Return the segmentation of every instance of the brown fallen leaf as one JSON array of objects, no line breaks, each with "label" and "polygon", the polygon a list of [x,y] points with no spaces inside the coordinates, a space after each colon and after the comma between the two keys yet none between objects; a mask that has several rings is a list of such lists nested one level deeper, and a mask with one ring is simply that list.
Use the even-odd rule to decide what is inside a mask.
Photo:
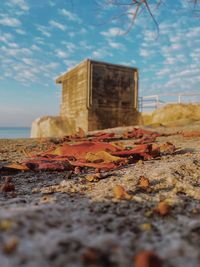
[{"label": "brown fallen leaf", "polygon": [[10,239],[6,241],[7,242],[3,244],[3,252],[6,254],[10,254],[14,252],[15,252],[16,249],[19,243],[19,241],[17,237],[14,237],[10,238]]},{"label": "brown fallen leaf", "polygon": [[0,192],[8,192],[16,190],[15,189],[15,185],[12,183],[4,183],[0,185]]},{"label": "brown fallen leaf", "polygon": [[86,153],[85,159],[90,162],[103,162],[107,163],[114,162],[121,162],[119,161],[125,162],[126,160],[126,159],[115,156],[113,156],[107,152],[105,151],[99,151],[95,153],[88,152],[87,155]]},{"label": "brown fallen leaf", "polygon": [[82,262],[84,265],[85,266],[107,266],[106,263],[110,266],[110,262],[108,261],[107,256],[98,249],[94,248],[86,248],[83,252],[82,256],[81,257]]},{"label": "brown fallen leaf", "polygon": [[3,231],[8,231],[12,229],[13,223],[10,219],[4,219],[0,220],[0,230]]},{"label": "brown fallen leaf", "polygon": [[120,185],[116,185],[113,189],[114,197],[117,199],[125,199],[129,200],[132,199],[132,196],[125,191],[124,187],[123,187]]},{"label": "brown fallen leaf", "polygon": [[183,137],[191,137],[189,138],[196,137],[200,137],[200,131],[191,131],[189,132],[184,132],[182,133]]},{"label": "brown fallen leaf", "polygon": [[102,174],[100,173],[94,173],[96,174],[88,175],[86,176],[86,180],[90,182],[97,182],[102,178]]},{"label": "brown fallen leaf", "polygon": [[159,144],[153,144],[153,150],[159,150],[161,154],[171,154],[175,152],[177,148],[171,143],[169,142],[165,142],[167,143]]},{"label": "brown fallen leaf", "polygon": [[6,168],[15,169],[16,170],[23,171],[27,171],[30,169],[26,166],[21,164],[13,163],[14,164],[7,165]]},{"label": "brown fallen leaf", "polygon": [[162,261],[153,251],[141,251],[135,256],[134,261],[134,267],[161,267],[163,266]]},{"label": "brown fallen leaf", "polygon": [[151,231],[152,229],[152,225],[149,223],[143,223],[145,224],[140,224],[139,226],[142,231]]},{"label": "brown fallen leaf", "polygon": [[154,210],[155,212],[162,216],[168,215],[171,209],[170,205],[164,201],[160,201],[162,202],[159,202],[157,206]]},{"label": "brown fallen leaf", "polygon": [[87,248],[83,253],[82,258],[83,263],[86,264],[95,264],[97,263],[99,259],[99,255],[97,254],[96,250],[91,248]]},{"label": "brown fallen leaf", "polygon": [[150,183],[149,179],[143,176],[140,176],[139,180],[138,181],[138,185],[140,188],[145,189],[149,188],[150,184]]}]

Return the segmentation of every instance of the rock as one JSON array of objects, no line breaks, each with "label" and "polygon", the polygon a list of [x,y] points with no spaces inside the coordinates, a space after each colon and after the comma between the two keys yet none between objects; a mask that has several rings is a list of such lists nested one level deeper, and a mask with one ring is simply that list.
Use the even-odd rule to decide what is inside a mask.
[{"label": "rock", "polygon": [[31,138],[54,137],[61,137],[75,133],[75,122],[74,122],[66,117],[54,116],[45,116],[43,117],[37,118],[34,122],[33,120],[31,131]]},{"label": "rock", "polygon": [[189,125],[200,121],[200,105],[198,104],[185,104],[181,103],[183,104],[169,104],[158,109],[157,109],[151,113],[142,113],[143,124],[145,125],[156,126],[167,126],[173,127]]}]

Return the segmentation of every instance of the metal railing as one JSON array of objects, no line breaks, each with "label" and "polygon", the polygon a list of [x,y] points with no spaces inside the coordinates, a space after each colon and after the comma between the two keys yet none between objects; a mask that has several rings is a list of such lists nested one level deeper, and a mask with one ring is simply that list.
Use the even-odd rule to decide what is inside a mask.
[{"label": "metal railing", "polygon": [[[152,111],[163,106],[168,104],[187,103],[200,104],[200,93],[174,93],[170,94],[165,94],[151,95],[147,96],[139,97],[139,111]],[[170,100],[174,97],[173,101]]]}]

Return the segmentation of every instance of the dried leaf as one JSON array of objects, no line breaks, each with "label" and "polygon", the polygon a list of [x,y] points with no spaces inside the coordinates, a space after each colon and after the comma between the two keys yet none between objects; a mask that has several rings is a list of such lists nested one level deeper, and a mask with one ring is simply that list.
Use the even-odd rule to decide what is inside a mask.
[{"label": "dried leaf", "polygon": [[15,185],[12,183],[4,183],[0,185],[0,192],[8,192],[16,190],[15,189]]},{"label": "dried leaf", "polygon": [[10,238],[3,246],[3,252],[6,254],[10,254],[14,252],[15,252],[16,249],[19,243],[19,242],[18,238],[14,237]]},{"label": "dried leaf", "polygon": [[156,151],[156,150],[160,151],[161,154],[172,154],[176,151],[176,147],[171,143],[169,142],[165,142],[167,143],[159,144],[154,144],[153,146],[153,150]]},{"label": "dried leaf", "polygon": [[134,259],[134,267],[161,267],[163,266],[162,261],[153,251],[142,251],[136,255]]},{"label": "dried leaf", "polygon": [[132,199],[132,196],[125,191],[124,187],[123,187],[120,185],[116,185],[113,189],[114,197],[117,199],[125,199],[129,200]]},{"label": "dried leaf", "polygon": [[124,161],[122,162],[126,161],[126,159],[110,155],[108,152],[102,151],[101,151],[94,153],[88,152],[85,157],[86,160],[92,162],[98,161],[107,162],[107,163],[110,162],[117,162]]},{"label": "dried leaf", "polygon": [[72,165],[65,159],[65,161],[47,160],[41,159],[38,159],[34,160],[30,160],[23,163],[31,170],[37,171],[41,170],[42,171],[61,171],[68,170],[68,171],[73,169]]},{"label": "dried leaf", "polygon": [[109,170],[116,169],[118,166],[116,164],[112,163],[94,163],[90,162],[78,161],[70,161],[71,165],[81,167],[87,167],[94,168],[100,170]]},{"label": "dried leaf", "polygon": [[100,152],[98,151],[114,152],[118,150],[116,147],[110,144],[101,142],[91,142],[87,141],[79,144],[75,144],[71,145],[67,144],[63,144],[63,146],[61,146],[50,152],[44,153],[44,155],[46,154],[50,154],[55,155],[69,157],[74,157],[77,159],[83,159],[88,152],[93,153]]},{"label": "dried leaf", "polygon": [[99,141],[108,140],[112,139],[115,135],[115,133],[103,133],[103,134],[98,136],[93,139],[93,141]]},{"label": "dried leaf", "polygon": [[189,138],[196,137],[200,137],[200,131],[191,131],[189,132],[184,132],[182,133],[183,137],[191,137]]},{"label": "dried leaf", "polygon": [[6,168],[15,169],[16,170],[23,171],[27,171],[30,169],[26,166],[21,164],[13,163],[14,164],[7,165]]},{"label": "dried leaf", "polygon": [[153,210],[159,214],[159,215],[163,216],[168,215],[171,209],[170,205],[164,201],[163,201],[159,203],[158,203],[157,207]]},{"label": "dried leaf", "polygon": [[134,143],[137,144],[148,144],[152,143],[156,141],[156,137],[158,136],[153,135],[151,136],[146,136],[139,140]]},{"label": "dried leaf", "polygon": [[13,223],[11,220],[7,219],[4,219],[0,220],[0,230],[3,231],[10,231],[8,230],[12,229]]},{"label": "dried leaf", "polygon": [[86,180],[88,180],[90,182],[98,182],[102,177],[101,173],[95,173],[97,174],[88,175],[86,176]]},{"label": "dried leaf", "polygon": [[90,267],[90,265],[94,266],[92,265],[97,266],[95,265],[99,263],[100,256],[97,250],[93,248],[87,248],[83,253],[81,259],[82,257],[82,261],[84,265],[85,263],[88,267],[88,264]]},{"label": "dried leaf", "polygon": [[151,147],[151,145],[145,144],[143,145],[141,145],[129,150],[125,150],[117,151],[112,152],[111,154],[115,156],[126,156],[124,157],[128,156],[135,155],[133,154],[140,155],[142,153],[148,153],[150,151]]},{"label": "dried leaf", "polygon": [[143,176],[140,176],[139,180],[138,181],[138,185],[140,188],[145,189],[149,188],[150,184],[150,183],[149,179]]},{"label": "dried leaf", "polygon": [[140,225],[140,229],[143,231],[151,231],[152,229],[152,225],[149,223],[145,223]]}]

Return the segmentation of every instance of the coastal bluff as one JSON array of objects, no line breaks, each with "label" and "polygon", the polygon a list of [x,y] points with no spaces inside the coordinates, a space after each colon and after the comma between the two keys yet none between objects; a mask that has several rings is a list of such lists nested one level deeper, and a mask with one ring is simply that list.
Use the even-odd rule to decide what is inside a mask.
[{"label": "coastal bluff", "polygon": [[66,117],[54,116],[46,116],[38,118],[37,119],[33,121],[31,129],[31,138],[53,137],[61,137],[66,135],[71,134],[75,132],[75,122],[73,122],[73,120],[68,121],[70,120]]}]

